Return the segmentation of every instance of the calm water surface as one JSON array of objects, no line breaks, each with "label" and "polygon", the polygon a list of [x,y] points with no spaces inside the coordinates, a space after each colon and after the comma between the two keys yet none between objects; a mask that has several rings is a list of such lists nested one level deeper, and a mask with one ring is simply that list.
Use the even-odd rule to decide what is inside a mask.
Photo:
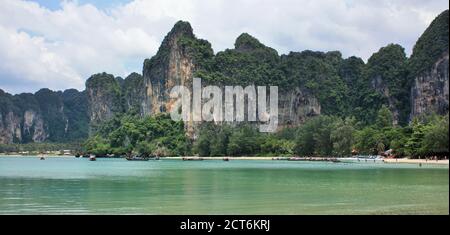
[{"label": "calm water surface", "polygon": [[339,163],[238,160],[226,162],[220,161],[204,161],[184,162],[180,160],[168,160],[141,162],[132,162],[121,159],[99,159],[95,162],[91,162],[86,159],[48,157],[44,162],[35,157],[0,157],[0,214],[206,214],[449,214],[449,166],[420,166],[413,164]]}]

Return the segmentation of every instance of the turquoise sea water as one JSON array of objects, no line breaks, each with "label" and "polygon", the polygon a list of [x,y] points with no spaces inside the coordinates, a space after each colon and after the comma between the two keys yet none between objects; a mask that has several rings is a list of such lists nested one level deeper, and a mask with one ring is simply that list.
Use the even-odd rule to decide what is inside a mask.
[{"label": "turquoise sea water", "polygon": [[132,162],[121,159],[102,159],[92,162],[87,159],[49,157],[42,162],[36,157],[0,157],[0,214],[449,214],[449,166],[440,166],[408,164],[357,163],[296,162],[252,160],[212,161],[196,161],[166,160],[142,162]]}]

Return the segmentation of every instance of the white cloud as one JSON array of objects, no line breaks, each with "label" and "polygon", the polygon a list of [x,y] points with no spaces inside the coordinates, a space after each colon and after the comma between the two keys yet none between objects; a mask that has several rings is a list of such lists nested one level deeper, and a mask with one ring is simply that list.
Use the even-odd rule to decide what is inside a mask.
[{"label": "white cloud", "polygon": [[133,71],[141,72],[142,60],[155,54],[162,39],[178,19],[190,21],[197,36],[210,40],[216,52],[233,46],[235,38],[242,32],[247,32],[259,38],[263,43],[276,49],[281,53],[310,49],[323,51],[334,50],[341,50],[344,56],[356,55],[366,59],[381,47],[389,43],[398,43],[404,46],[409,55],[416,40],[438,13],[448,8],[448,2],[444,0],[423,1],[419,0],[376,1],[362,0],[339,0],[305,1],[285,0],[274,1],[268,0],[247,0],[241,1],[211,0],[207,1],[139,0],[105,9],[100,9],[90,4],[81,5],[72,1],[65,1],[59,10],[49,10],[33,2],[17,0],[3,0],[0,12],[0,87],[10,92],[34,91],[41,87],[48,87],[54,89],[64,89],[72,87],[84,90],[84,81],[92,74],[105,71],[120,76],[124,76]]}]

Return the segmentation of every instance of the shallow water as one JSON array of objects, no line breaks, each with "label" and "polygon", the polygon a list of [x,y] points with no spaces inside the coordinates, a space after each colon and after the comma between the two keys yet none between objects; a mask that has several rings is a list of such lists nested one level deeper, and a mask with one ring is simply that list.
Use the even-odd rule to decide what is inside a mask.
[{"label": "shallow water", "polygon": [[0,157],[0,214],[249,214],[449,214],[449,173],[448,166],[427,165],[420,167],[416,164],[348,163],[269,161],[260,160],[196,161],[166,160],[142,162],[132,162],[121,159],[99,159],[94,162],[85,159],[48,157],[44,162],[35,157]]}]

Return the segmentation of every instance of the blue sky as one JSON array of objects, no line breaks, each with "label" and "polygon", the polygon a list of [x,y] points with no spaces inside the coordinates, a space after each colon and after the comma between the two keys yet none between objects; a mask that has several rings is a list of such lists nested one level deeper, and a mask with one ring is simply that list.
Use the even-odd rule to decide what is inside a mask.
[{"label": "blue sky", "polygon": [[235,39],[243,32],[247,32],[259,39],[262,43],[275,49],[281,54],[297,51],[310,50],[323,51],[340,50],[345,58],[354,55],[366,60],[382,47],[390,43],[397,43],[403,46],[407,55],[410,55],[415,42],[434,18],[449,7],[447,0],[344,0],[240,0],[238,5],[236,1],[224,0],[67,0],[63,1],[51,0],[2,0],[0,11],[0,79],[0,89],[11,93],[34,92],[43,87],[58,90],[73,88],[83,90],[85,80],[95,73],[106,72],[125,77],[132,72],[141,73],[144,59],[152,57],[157,51],[163,38],[178,20],[190,21],[197,37],[208,40],[212,45],[215,53],[233,47]]}]

